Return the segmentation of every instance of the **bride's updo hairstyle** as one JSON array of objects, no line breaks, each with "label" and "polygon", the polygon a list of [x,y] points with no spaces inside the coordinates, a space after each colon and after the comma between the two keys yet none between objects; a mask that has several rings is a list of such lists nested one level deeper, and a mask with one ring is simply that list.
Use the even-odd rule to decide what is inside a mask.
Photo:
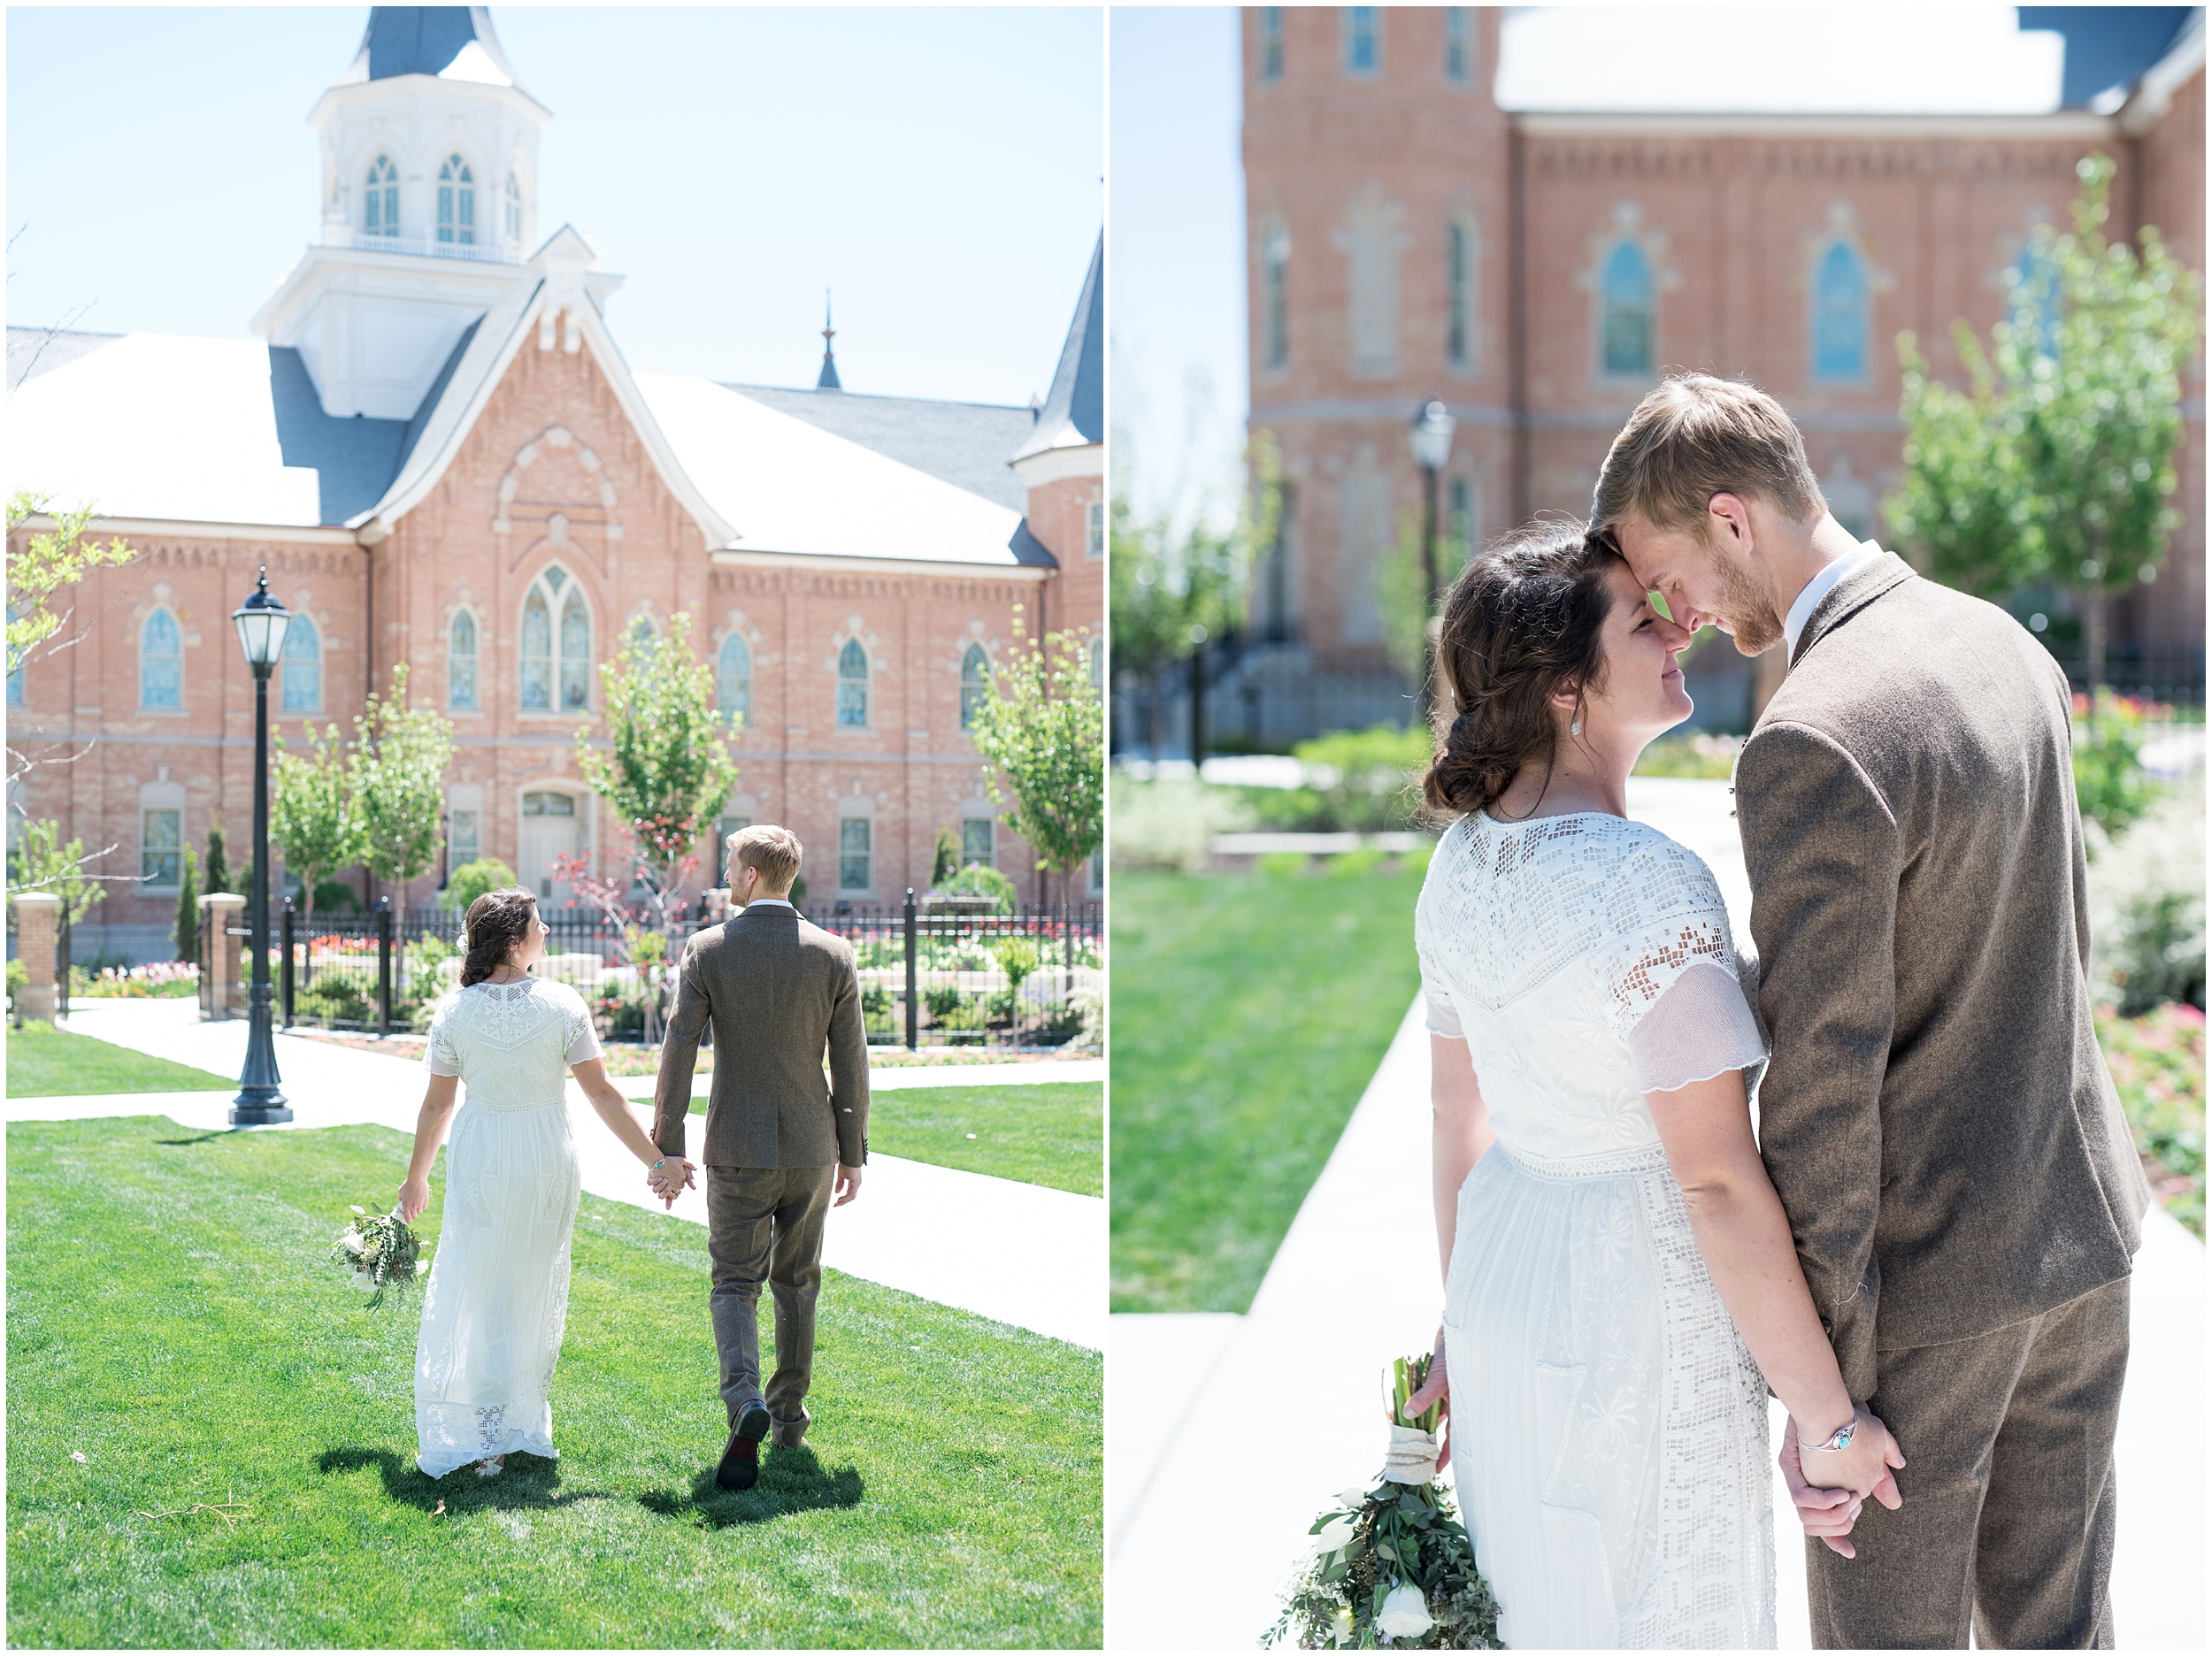
[{"label": "bride's updo hairstyle", "polygon": [[1604,578],[1620,556],[1607,536],[1586,534],[1584,524],[1563,519],[1527,524],[1487,548],[1458,578],[1446,596],[1436,660],[1435,757],[1421,785],[1425,804],[1436,814],[1455,817],[1486,809],[1500,798],[1525,765],[1555,763],[1559,731],[1549,699],[1559,689],[1601,688],[1603,679],[1602,628],[1612,602]]},{"label": "bride's updo hairstyle", "polygon": [[459,977],[463,989],[488,979],[508,961],[516,946],[526,938],[537,900],[534,894],[520,886],[509,886],[480,895],[469,906],[465,921],[465,957]]}]

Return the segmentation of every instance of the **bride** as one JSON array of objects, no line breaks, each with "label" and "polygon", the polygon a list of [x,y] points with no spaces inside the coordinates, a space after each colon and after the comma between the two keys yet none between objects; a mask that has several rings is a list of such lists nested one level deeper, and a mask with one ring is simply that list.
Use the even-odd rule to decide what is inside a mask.
[{"label": "bride", "polygon": [[[511,1451],[555,1458],[548,1391],[565,1330],[571,1238],[580,1182],[564,1090],[564,1073],[572,1070],[603,1122],[649,1169],[649,1183],[668,1204],[690,1183],[691,1163],[664,1159],[610,1082],[583,998],[571,986],[529,977],[549,935],[528,890],[512,886],[478,897],[465,914],[466,954],[459,989],[434,1016],[426,1059],[430,1077],[399,1205],[410,1223],[429,1205],[428,1173],[450,1120],[445,1211],[424,1299],[415,1371],[419,1468],[434,1479],[473,1461],[480,1476],[496,1476]],[[457,1084],[467,1083],[466,1102],[455,1113]]]},{"label": "bride", "polygon": [[1750,981],[1710,870],[1687,848],[1626,817],[1626,778],[1646,743],[1693,711],[1677,659],[1692,635],[1655,610],[1617,553],[1573,523],[1527,527],[1472,564],[1448,594],[1436,664],[1455,710],[1423,786],[1431,807],[1458,817],[1435,849],[1416,924],[1433,1064],[1435,1208],[1445,1269],[1443,1330],[1427,1393],[1448,1397],[1454,1480],[1508,1647],[1773,1646],[1777,1631],[1765,1394],[1770,1385],[1793,1417],[1809,1483],[1849,1494],[1806,1522],[1839,1551],[1864,1495],[1898,1505],[1889,1468],[1904,1464],[1885,1426],[1851,1401],[1802,1278],[1785,1213],[1760,1162],[1747,1100],[1767,1056]]}]

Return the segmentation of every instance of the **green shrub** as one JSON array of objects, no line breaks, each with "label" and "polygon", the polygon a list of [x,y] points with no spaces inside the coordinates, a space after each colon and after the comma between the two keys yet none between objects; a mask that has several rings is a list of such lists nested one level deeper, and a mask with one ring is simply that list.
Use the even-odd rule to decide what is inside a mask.
[{"label": "green shrub", "polygon": [[1037,971],[1045,962],[1044,952],[1036,939],[1025,936],[1014,936],[995,939],[990,947],[1001,967],[1009,978],[1011,990],[1018,991],[1025,979]]},{"label": "green shrub", "polygon": [[5,990],[11,999],[20,996],[28,987],[27,965],[20,958],[9,958],[5,967]]},{"label": "green shrub", "polygon": [[296,1020],[305,1022],[370,1024],[376,1016],[374,999],[349,978],[327,976],[319,978],[311,989],[296,993],[294,1008]]},{"label": "green shrub", "polygon": [[1418,724],[1404,730],[1379,724],[1364,732],[1340,732],[1296,745],[1295,755],[1308,768],[1308,788],[1319,794],[1327,820],[1321,831],[1379,832],[1410,827],[1419,819],[1423,809],[1417,782],[1434,756],[1428,731]]},{"label": "green shrub", "polygon": [[2170,793],[2116,839],[2093,824],[2085,829],[2091,844],[2089,893],[2094,947],[2092,959],[2103,992],[2127,1016],[2146,1013],[2165,1000],[2204,1005],[2206,978],[2204,798],[2195,787]]},{"label": "green shrub", "polygon": [[968,995],[954,985],[941,985],[924,988],[921,992],[923,1004],[932,1019],[940,1023],[944,1023],[968,1002]]},{"label": "green shrub", "polygon": [[1210,787],[1196,780],[1140,781],[1117,772],[1110,780],[1110,805],[1113,814],[1110,853],[1113,869],[1198,871],[1208,865],[1213,835],[1241,831],[1252,825],[1255,813],[1242,796],[1269,791]]},{"label": "green shrub", "polygon": [[1308,854],[1298,852],[1262,853],[1255,859],[1256,870],[1262,875],[1271,878],[1296,878],[1304,876],[1310,869],[1312,859]]},{"label": "green shrub", "polygon": [[1661,737],[1647,746],[1636,763],[1632,774],[1639,777],[1696,778],[1724,780],[1732,778],[1743,738],[1700,731]]},{"label": "green shrub", "polygon": [[465,913],[477,898],[495,890],[518,883],[513,870],[500,859],[487,856],[471,862],[450,872],[443,899],[444,906]]},{"label": "green shrub", "polygon": [[1377,872],[1385,862],[1387,854],[1379,849],[1364,848],[1333,855],[1326,859],[1324,871],[1332,878],[1362,878]]},{"label": "green shrub", "polygon": [[2119,835],[2148,809],[2162,792],[2157,782],[2141,765],[2139,755],[2149,732],[2145,730],[2147,704],[2134,698],[2116,696],[2105,687],[2097,692],[2095,720],[2089,718],[2090,700],[2078,694],[2074,698],[2073,766],[2080,811],[2084,818],[2095,821],[2108,834]]},{"label": "green shrub", "polygon": [[1015,884],[1008,876],[995,868],[978,862],[971,862],[958,870],[941,888],[948,893],[987,898],[995,901],[997,914],[1010,914],[1015,910],[1018,895]]},{"label": "green shrub", "polygon": [[357,897],[351,886],[340,880],[332,879],[319,882],[314,888],[314,906],[318,916],[331,916],[353,912],[359,907]]}]

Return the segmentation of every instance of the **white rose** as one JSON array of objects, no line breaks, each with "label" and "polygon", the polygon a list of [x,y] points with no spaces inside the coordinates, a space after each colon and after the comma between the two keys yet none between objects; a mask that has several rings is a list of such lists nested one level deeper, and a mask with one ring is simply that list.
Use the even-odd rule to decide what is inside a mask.
[{"label": "white rose", "polygon": [[1352,1643],[1354,1636],[1354,1623],[1351,1611],[1347,1607],[1340,1607],[1335,1614],[1333,1634],[1334,1644],[1340,1647],[1348,1645]]},{"label": "white rose", "polygon": [[1368,1491],[1365,1488],[1353,1487],[1340,1492],[1336,1498],[1340,1504],[1348,1511],[1357,1512],[1364,1506],[1368,1499]]},{"label": "white rose", "polygon": [[341,1242],[347,1253],[357,1257],[361,1255],[363,1251],[362,1238],[355,1232],[349,1230],[341,1237]]},{"label": "white rose", "polygon": [[1418,1637],[1429,1631],[1435,1622],[1426,1609],[1425,1596],[1421,1589],[1411,1583],[1402,1583],[1386,1596],[1376,1623],[1379,1629],[1392,1638]]},{"label": "white rose", "polygon": [[1324,1554],[1341,1550],[1355,1538],[1356,1525],[1351,1518],[1339,1517],[1331,1520],[1311,1537],[1315,1552]]}]

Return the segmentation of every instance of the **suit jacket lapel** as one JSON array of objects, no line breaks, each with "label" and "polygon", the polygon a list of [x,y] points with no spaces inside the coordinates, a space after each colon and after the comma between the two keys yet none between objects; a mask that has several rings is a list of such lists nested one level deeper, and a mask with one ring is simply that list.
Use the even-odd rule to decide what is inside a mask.
[{"label": "suit jacket lapel", "polygon": [[1808,620],[1789,664],[1794,669],[1817,641],[1879,596],[1914,576],[1915,571],[1897,555],[1886,551],[1844,577],[1819,602]]}]

